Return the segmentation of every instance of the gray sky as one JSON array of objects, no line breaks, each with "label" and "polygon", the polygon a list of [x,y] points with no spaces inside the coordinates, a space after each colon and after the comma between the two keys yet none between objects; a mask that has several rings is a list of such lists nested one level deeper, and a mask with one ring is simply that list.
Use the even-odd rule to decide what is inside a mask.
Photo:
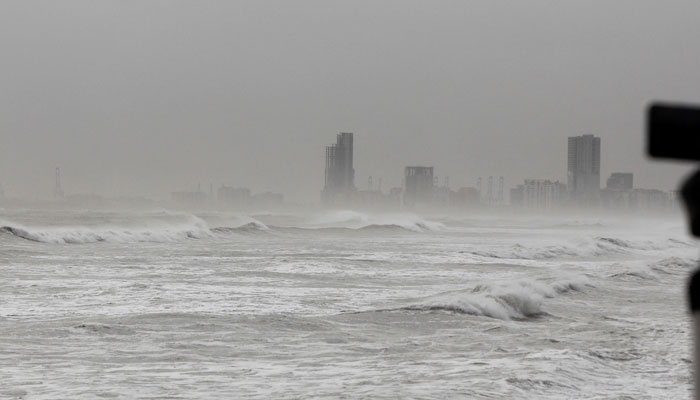
[{"label": "gray sky", "polygon": [[9,195],[48,196],[53,188],[53,168],[61,166],[66,193],[93,192],[108,195],[166,196],[172,190],[223,184],[284,192],[292,200],[317,202],[323,182],[323,146],[333,142],[338,131],[355,131],[356,186],[365,188],[368,174],[383,179],[384,188],[400,185],[404,165],[434,165],[438,176],[449,175],[453,187],[474,186],[477,176],[504,175],[508,187],[530,177],[566,180],[566,136],[592,133],[602,138],[602,184],[611,172],[635,172],[635,186],[673,189],[688,166],[646,161],[644,154],[643,110],[650,98],[700,102],[700,2],[690,1],[336,1],[3,1],[0,5],[0,181]]}]

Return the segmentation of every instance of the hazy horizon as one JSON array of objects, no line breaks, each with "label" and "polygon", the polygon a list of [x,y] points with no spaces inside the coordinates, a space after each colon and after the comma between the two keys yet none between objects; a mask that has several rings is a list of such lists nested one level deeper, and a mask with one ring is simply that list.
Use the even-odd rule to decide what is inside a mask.
[{"label": "hazy horizon", "polygon": [[0,43],[4,49],[0,117],[0,182],[8,196],[50,197],[56,166],[61,167],[65,193],[97,193],[109,196],[145,195],[163,199],[172,191],[222,185],[249,187],[255,192],[277,191],[293,202],[317,203],[323,184],[324,146],[333,143],[338,132],[355,133],[355,186],[365,188],[369,174],[386,189],[401,185],[404,165],[430,165],[441,179],[449,175],[451,187],[475,186],[477,177],[504,176],[507,189],[530,177],[566,181],[566,137],[591,133],[602,138],[601,184],[613,172],[634,172],[635,187],[673,189],[692,165],[650,162],[644,152],[644,111],[650,100],[700,102],[700,54],[695,43],[700,34],[700,4],[688,1],[665,3],[646,1],[552,3],[540,1],[508,5],[486,1],[425,3],[417,2],[164,2],[18,2],[0,4]]}]

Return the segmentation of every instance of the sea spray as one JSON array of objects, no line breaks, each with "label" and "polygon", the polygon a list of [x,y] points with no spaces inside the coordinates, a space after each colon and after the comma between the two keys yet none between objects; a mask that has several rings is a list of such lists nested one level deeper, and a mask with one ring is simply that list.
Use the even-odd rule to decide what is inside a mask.
[{"label": "sea spray", "polygon": [[445,225],[439,222],[430,221],[413,214],[405,213],[367,214],[355,211],[347,210],[341,210],[324,213],[312,219],[307,228],[347,228],[351,229],[399,227],[416,232],[423,232],[440,231],[445,229]]},{"label": "sea spray", "polygon": [[169,224],[163,222],[157,226],[140,227],[124,226],[99,226],[95,227],[81,226],[64,226],[60,227],[52,226],[34,226],[30,227],[6,221],[0,229],[5,232],[19,238],[37,242],[60,244],[80,244],[100,242],[128,243],[133,242],[169,242],[188,239],[199,239],[211,236],[211,232],[205,221],[195,216],[189,216],[189,221],[178,222]]},{"label": "sea spray", "polygon": [[549,282],[525,279],[497,284],[480,284],[469,290],[445,293],[432,296],[405,308],[411,310],[443,310],[506,320],[515,319],[523,319],[545,314],[541,306],[545,298],[552,298],[558,295],[572,291],[580,291],[587,286],[592,286],[586,276],[577,276],[566,279]]}]

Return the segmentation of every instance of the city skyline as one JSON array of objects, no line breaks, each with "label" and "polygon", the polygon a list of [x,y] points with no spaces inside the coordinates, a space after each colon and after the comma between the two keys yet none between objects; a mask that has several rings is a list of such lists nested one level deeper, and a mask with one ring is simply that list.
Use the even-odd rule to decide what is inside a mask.
[{"label": "city skyline", "polygon": [[[231,180],[219,181],[207,177],[212,175],[203,170],[202,178],[195,181],[182,181],[175,187],[168,188],[155,192],[92,190],[82,191],[69,183],[69,191],[73,193],[88,194],[86,193],[117,197],[136,197],[145,196],[157,199],[168,199],[173,189],[188,189],[203,184],[207,185],[217,184],[251,187],[258,192],[283,191],[268,184],[244,184],[244,180],[233,182]],[[435,176],[440,178],[449,177],[457,187],[477,187],[479,179],[485,179],[489,176],[500,176],[496,173],[492,173],[485,168],[476,168],[479,172],[465,171],[461,173],[452,173],[442,168],[439,163],[418,162],[415,164],[431,165],[435,170]],[[357,177],[362,181],[373,176],[384,183],[386,188],[403,186],[404,180],[403,168],[409,163],[403,163],[406,165],[397,164],[393,172],[382,175],[372,171],[360,164],[358,169],[367,175]],[[5,195],[9,197],[44,199],[56,198],[56,186],[55,182],[58,177],[52,175],[53,179],[47,187],[34,189],[34,194],[20,193],[7,188],[3,185]],[[323,192],[325,184],[323,180],[317,187],[316,193],[305,193],[301,195],[297,192],[292,191],[295,195],[290,196],[294,201],[302,203],[313,203],[318,197],[318,191]],[[512,187],[528,179],[535,179],[538,175],[521,170],[517,173],[510,175],[506,174],[507,186]],[[602,182],[612,174],[622,171],[632,171],[633,169],[622,166],[616,170],[611,168],[605,168],[605,163],[599,160],[599,171],[607,171],[598,173],[598,187],[603,188]],[[547,179],[565,182],[569,181],[568,169],[560,169],[541,176]],[[660,186],[659,189],[667,191],[678,190],[674,183],[667,186]],[[645,177],[637,172],[632,172],[636,174],[637,182],[649,182]],[[551,158],[568,158],[569,155],[562,157],[563,151]],[[690,169],[690,165],[687,167],[682,164],[675,168]],[[366,162],[366,157],[360,152],[360,159]],[[604,151],[599,157],[603,161],[606,157]],[[354,185],[355,169],[351,167],[353,175],[352,181]],[[561,138],[569,141],[573,137],[569,136]],[[50,171],[58,170],[62,167],[52,167]],[[395,177],[393,181],[386,178],[387,175]],[[74,182],[74,178],[69,176],[67,180]],[[284,170],[280,170],[278,175],[283,176]],[[579,137],[596,135],[584,134]],[[519,180],[514,176],[524,177]],[[342,134],[338,134],[339,141]]]},{"label": "city skyline", "polygon": [[[509,206],[521,210],[549,211],[580,206],[586,209],[674,210],[678,207],[676,191],[665,191],[653,188],[634,187],[634,172],[612,172],[602,187],[601,182],[601,138],[589,134],[567,138],[567,183],[540,177],[530,177],[504,188],[505,178],[501,176],[495,181],[493,176],[479,177],[475,186],[462,186],[452,191],[448,175],[444,175],[442,185],[432,166],[405,166],[402,184],[383,190],[381,177],[375,187],[371,174],[368,178],[367,187],[363,189],[355,186],[354,151],[354,134],[348,131],[336,134],[336,143],[325,146],[324,182],[319,205],[332,208],[383,209],[442,208],[483,210],[487,207]],[[264,207],[279,208],[285,205],[285,194],[269,191],[254,193],[248,188],[222,183],[214,191],[214,183],[209,183],[209,192],[202,190],[200,181],[196,190],[177,190],[170,193],[170,206],[191,208],[236,208],[242,210]],[[69,205],[98,206],[123,204],[142,205],[155,204],[153,200],[143,197],[106,198],[95,194],[78,193],[68,194],[64,200],[59,168],[56,167],[53,200]],[[507,199],[504,195],[505,191],[511,194]]]},{"label": "city skyline", "polygon": [[321,151],[329,132],[346,131],[364,136],[355,156],[357,181],[381,177],[386,186],[400,184],[404,165],[429,164],[451,176],[453,186],[471,186],[479,176],[506,176],[510,185],[536,175],[564,182],[564,137],[591,133],[603,138],[607,150],[602,159],[602,176],[625,169],[635,172],[639,186],[673,189],[691,165],[649,162],[644,151],[644,111],[652,99],[697,102],[700,59],[692,39],[699,36],[700,5],[662,6],[650,1],[618,2],[601,7],[582,2],[559,4],[538,1],[506,6],[481,2],[436,7],[426,4],[356,2],[334,6],[313,3],[297,6],[280,3],[211,5],[175,2],[164,8],[140,4],[75,3],[68,6],[48,3],[40,14],[23,2],[3,3],[0,16],[6,73],[0,78],[5,100],[0,108],[0,180],[8,196],[49,197],[54,178],[49,171],[61,166],[65,191],[166,197],[174,187],[221,181],[258,191],[279,190],[295,201],[316,202],[323,176]]}]

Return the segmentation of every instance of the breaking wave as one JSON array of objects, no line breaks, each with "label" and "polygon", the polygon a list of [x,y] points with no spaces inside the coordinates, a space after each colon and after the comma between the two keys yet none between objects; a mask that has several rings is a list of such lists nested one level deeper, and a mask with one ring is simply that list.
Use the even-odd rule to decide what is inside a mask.
[{"label": "breaking wave", "polygon": [[403,226],[395,224],[375,224],[367,225],[357,229],[357,230],[366,231],[384,232],[399,231],[417,232],[434,231],[429,227],[421,223],[417,223],[417,224],[409,226]]},{"label": "breaking wave", "polygon": [[614,278],[630,278],[646,280],[659,280],[664,276],[685,274],[697,265],[697,260],[677,257],[669,257],[651,263],[641,262],[636,263],[614,264],[611,268],[618,268],[622,270],[609,276]]},{"label": "breaking wave", "polygon": [[344,228],[358,230],[406,230],[416,232],[427,232],[440,231],[445,229],[445,225],[439,222],[429,221],[412,214],[402,213],[373,215],[347,210],[326,213],[314,219],[307,228]]},{"label": "breaking wave", "polygon": [[694,259],[686,259],[678,257],[669,257],[653,263],[650,267],[655,270],[663,272],[669,272],[677,270],[686,271],[691,268],[695,267],[698,263],[698,261]]},{"label": "breaking wave", "polygon": [[599,237],[576,245],[553,245],[541,247],[532,247],[516,244],[504,249],[463,251],[465,253],[483,257],[502,259],[553,259],[557,258],[594,257],[610,254],[621,254],[638,251],[664,250],[670,247],[686,247],[691,245],[673,238],[658,242],[647,241],[635,242],[617,238]]},{"label": "breaking wave", "polygon": [[580,249],[562,245],[548,246],[540,248],[533,248],[524,246],[519,244],[515,244],[508,249],[486,250],[466,251],[465,253],[484,257],[502,259],[548,259],[562,257],[574,257],[583,255]]},{"label": "breaking wave", "polygon": [[254,221],[235,227],[216,227],[211,229],[212,232],[217,233],[248,233],[265,232],[271,230],[268,226],[258,221]]},{"label": "breaking wave", "polygon": [[138,227],[134,228],[117,226],[111,227],[26,227],[15,224],[3,224],[0,231],[18,238],[36,242],[62,244],[79,244],[101,242],[127,243],[132,242],[168,242],[189,239],[198,239],[212,236],[206,222],[195,216],[189,216],[189,220],[184,223],[167,225],[161,225],[157,227]]},{"label": "breaking wave", "polygon": [[[616,278],[632,278],[644,280],[658,280],[658,277],[650,267],[646,265],[633,265],[627,267],[621,272],[615,273],[609,276]],[[620,267],[623,265],[616,264],[611,267]]]},{"label": "breaking wave", "polygon": [[669,238],[665,240],[657,241],[652,241],[648,240],[644,241],[633,241],[607,237],[597,237],[596,241],[599,248],[604,249],[616,248],[621,249],[644,250],[665,250],[669,248],[680,248],[693,246],[692,244],[673,238]]},{"label": "breaking wave", "polygon": [[428,298],[415,305],[404,307],[403,310],[424,311],[435,311],[440,310],[506,320],[514,319],[519,320],[547,314],[542,310],[543,299],[552,298],[560,294],[575,291],[581,291],[588,286],[592,286],[584,276],[547,283],[543,281],[531,280],[520,280],[499,285],[479,285],[469,291],[454,292],[442,294]]}]

